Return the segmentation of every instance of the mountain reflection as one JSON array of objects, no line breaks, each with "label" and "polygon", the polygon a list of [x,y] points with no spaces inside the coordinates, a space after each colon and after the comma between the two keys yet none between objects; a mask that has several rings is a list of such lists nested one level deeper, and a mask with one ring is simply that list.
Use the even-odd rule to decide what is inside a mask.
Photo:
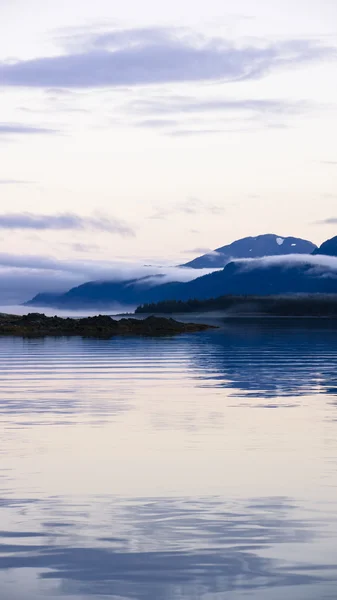
[{"label": "mountain reflection", "polygon": [[[315,326],[295,326],[286,320],[275,323],[222,323],[222,328],[201,334],[161,339],[122,338],[109,340],[75,339],[24,340],[9,338],[0,339],[0,418],[2,423],[0,481],[0,600],[38,600],[53,599],[95,600],[106,597],[117,600],[281,600],[288,594],[294,600],[334,599],[337,576],[336,557],[337,517],[335,507],[336,471],[335,407],[331,405],[337,386],[337,332],[328,322]],[[276,415],[264,410],[236,411],[244,403],[250,407],[299,406],[295,414],[283,411]],[[300,396],[325,393],[327,402],[319,402],[315,396],[302,402]]]},{"label": "mountain reflection", "polygon": [[[85,507],[91,517],[79,519],[77,507],[63,506],[61,500],[55,499],[38,503],[25,504],[25,521],[35,520],[35,531],[14,529],[0,532],[0,585],[2,572],[14,569],[31,569],[43,580],[58,580],[58,594],[66,596],[74,594],[83,597],[111,596],[125,599],[162,600],[181,598],[206,598],[211,594],[242,590],[247,592],[260,589],[318,583],[329,575],[329,580],[337,578],[334,565],[322,565],[320,570],[312,569],[305,561],[285,564],[266,557],[269,547],[281,544],[304,544],[314,536],[313,523],[298,517],[297,507],[287,498],[262,499],[230,505],[217,499],[189,501],[185,499],[118,500],[98,498],[96,502],[100,510],[91,513],[90,504]],[[2,506],[9,519],[11,510],[19,508],[17,504],[3,500]]]},{"label": "mountain reflection", "polygon": [[337,324],[327,321],[318,325],[313,321],[300,323],[285,319],[276,321],[248,321],[222,324],[221,329],[204,337],[199,336],[197,344],[191,344],[191,359],[194,370],[203,384],[231,389],[233,395],[245,397],[270,398],[328,393],[337,395]]},{"label": "mountain reflection", "polygon": [[98,423],[113,415],[117,418],[134,408],[134,400],[151,379],[153,385],[168,385],[178,377],[192,380],[197,387],[228,388],[229,395],[267,399],[316,394],[337,395],[337,325],[327,321],[296,322],[285,319],[279,320],[222,322],[220,329],[198,335],[183,336],[172,339],[153,339],[119,338],[108,340],[57,339],[27,340],[8,338],[0,340],[0,414],[27,415],[32,425],[34,415],[38,422],[52,423],[61,419],[86,413],[88,418]]}]

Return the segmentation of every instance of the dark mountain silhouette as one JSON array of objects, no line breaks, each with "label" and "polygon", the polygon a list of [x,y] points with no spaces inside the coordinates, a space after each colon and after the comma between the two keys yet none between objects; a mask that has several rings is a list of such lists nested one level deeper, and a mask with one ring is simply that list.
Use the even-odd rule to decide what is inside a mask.
[{"label": "dark mountain silhouette", "polygon": [[[300,262],[271,261],[266,259],[259,259],[252,261],[242,261],[229,263],[224,269],[198,278],[186,283],[175,282],[149,286],[149,281],[139,280],[132,280],[121,282],[90,282],[72,289],[65,294],[52,298],[51,305],[59,307],[79,308],[86,307],[111,307],[117,304],[132,306],[172,299],[186,301],[192,298],[203,299],[214,298],[225,295],[252,295],[256,296],[288,294],[337,294],[337,260],[335,267],[316,265],[309,256],[306,261]],[[45,301],[48,295],[39,295],[27,304],[33,306],[41,306],[41,298]]]},{"label": "dark mountain silhouette", "polygon": [[248,237],[235,241],[228,245],[218,248],[212,252],[196,258],[181,266],[199,269],[204,268],[221,268],[236,258],[258,258],[266,256],[297,254],[311,254],[317,248],[316,245],[309,241],[293,237],[284,237],[273,234],[266,234],[253,237]]},{"label": "dark mountain silhouette", "polygon": [[75,308],[88,307],[103,307],[117,305],[122,305],[135,306],[142,302],[145,297],[155,289],[160,288],[159,282],[163,276],[159,275],[152,277],[146,277],[121,281],[93,281],[82,284],[71,289],[67,292],[63,294],[56,294],[42,293],[38,294],[31,300],[25,303],[26,306],[50,306]]},{"label": "dark mountain silhouette", "polygon": [[337,322],[337,294],[291,294],[289,295],[267,295],[263,296],[227,295],[203,300],[191,299],[186,301],[178,300],[165,300],[161,302],[140,305],[136,310],[136,314],[163,314],[210,313],[226,313],[226,316],[245,317],[252,317],[262,315],[272,317],[326,317],[333,318]]},{"label": "dark mountain silhouette", "polygon": [[313,252],[314,255],[318,255],[335,256],[337,257],[337,236],[334,237],[324,242],[320,247],[315,249]]},{"label": "dark mountain silhouette", "polygon": [[[180,282],[162,283],[163,275],[150,276],[124,281],[92,281],[73,288],[64,294],[39,294],[25,304],[29,306],[52,306],[62,308],[114,308],[119,305],[133,307],[168,300],[210,299],[226,295],[264,296],[269,295],[302,294],[337,294],[337,236],[322,244],[320,248],[314,249],[313,255],[268,257],[249,260],[238,260],[230,262],[223,268],[185,283]],[[265,238],[270,236],[259,236]]]},{"label": "dark mountain silhouette", "polygon": [[337,293],[337,260],[335,269],[314,265],[309,257],[307,262],[295,263],[285,261],[280,263],[274,262],[268,264],[267,260],[260,259],[253,261],[231,262],[222,270],[203,276],[184,284],[166,284],[152,290],[154,296],[162,295],[163,299],[176,299],[187,300],[191,298],[204,299],[228,294],[237,295],[271,295],[288,294]]},{"label": "dark mountain silhouette", "polygon": [[30,305],[35,306],[58,306],[58,303],[61,302],[62,297],[66,294],[58,293],[52,293],[47,292],[43,293],[40,293],[35,296],[32,300],[25,303],[25,305],[30,306]]}]

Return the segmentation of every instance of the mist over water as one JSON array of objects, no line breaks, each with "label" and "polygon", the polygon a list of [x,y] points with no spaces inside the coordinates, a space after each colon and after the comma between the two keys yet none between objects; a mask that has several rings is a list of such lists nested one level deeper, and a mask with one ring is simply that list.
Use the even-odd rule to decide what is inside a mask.
[{"label": "mist over water", "polygon": [[109,309],[89,309],[85,308],[81,309],[75,309],[67,308],[63,309],[47,306],[48,307],[38,306],[26,306],[18,304],[20,305],[6,305],[0,306],[0,313],[20,315],[28,314],[33,312],[42,313],[47,316],[72,317],[74,318],[79,317],[94,316],[100,314],[106,314],[111,315],[123,313],[129,313],[136,309],[136,307],[117,305],[113,306]]},{"label": "mist over water", "polygon": [[0,598],[12,600],[54,599],[74,600],[186,600],[285,600],[335,599],[337,576],[337,517],[336,498],[337,476],[337,326],[313,320],[310,326],[281,320],[265,322],[224,323],[220,330],[165,339],[117,338],[109,340],[0,338]]}]

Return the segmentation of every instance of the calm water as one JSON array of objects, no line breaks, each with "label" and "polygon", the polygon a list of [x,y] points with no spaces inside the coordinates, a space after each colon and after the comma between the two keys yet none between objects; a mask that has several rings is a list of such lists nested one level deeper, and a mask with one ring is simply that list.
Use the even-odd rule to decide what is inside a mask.
[{"label": "calm water", "polygon": [[337,328],[327,324],[295,327],[282,320],[276,325],[236,324],[214,332],[166,339],[115,339],[108,341],[72,339],[42,340],[0,339],[0,600],[92,600],[97,599],[132,600],[246,600],[320,600],[336,598],[337,569]]}]

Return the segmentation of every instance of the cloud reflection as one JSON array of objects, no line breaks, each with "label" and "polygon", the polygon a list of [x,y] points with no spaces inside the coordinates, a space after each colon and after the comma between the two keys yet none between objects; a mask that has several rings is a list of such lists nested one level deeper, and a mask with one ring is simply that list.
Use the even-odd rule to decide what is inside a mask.
[{"label": "cloud reflection", "polygon": [[[312,540],[314,533],[308,523],[297,516],[297,508],[289,498],[261,498],[235,504],[224,502],[216,498],[191,500],[187,499],[152,499],[128,500],[105,498],[95,498],[100,510],[94,514],[89,502],[87,506],[89,518],[80,519],[75,511],[76,526],[63,529],[62,536],[52,514],[56,509],[62,519],[62,509],[70,517],[72,507],[63,504],[61,499],[53,498],[39,507],[40,515],[50,515],[49,523],[36,522],[40,537],[39,543],[32,544],[26,531],[13,533],[11,541],[6,540],[6,532],[0,533],[0,582],[2,570],[19,569],[31,569],[43,580],[57,580],[60,595],[110,596],[141,600],[166,600],[180,598],[208,598],[210,594],[241,590],[248,591],[286,586],[298,586],[311,583],[320,583],[321,573],[299,557],[297,564],[284,564],[267,557],[269,548],[285,544],[303,544]],[[326,575],[336,579],[336,570],[332,563],[321,566]],[[32,515],[27,515],[28,522]]]}]

